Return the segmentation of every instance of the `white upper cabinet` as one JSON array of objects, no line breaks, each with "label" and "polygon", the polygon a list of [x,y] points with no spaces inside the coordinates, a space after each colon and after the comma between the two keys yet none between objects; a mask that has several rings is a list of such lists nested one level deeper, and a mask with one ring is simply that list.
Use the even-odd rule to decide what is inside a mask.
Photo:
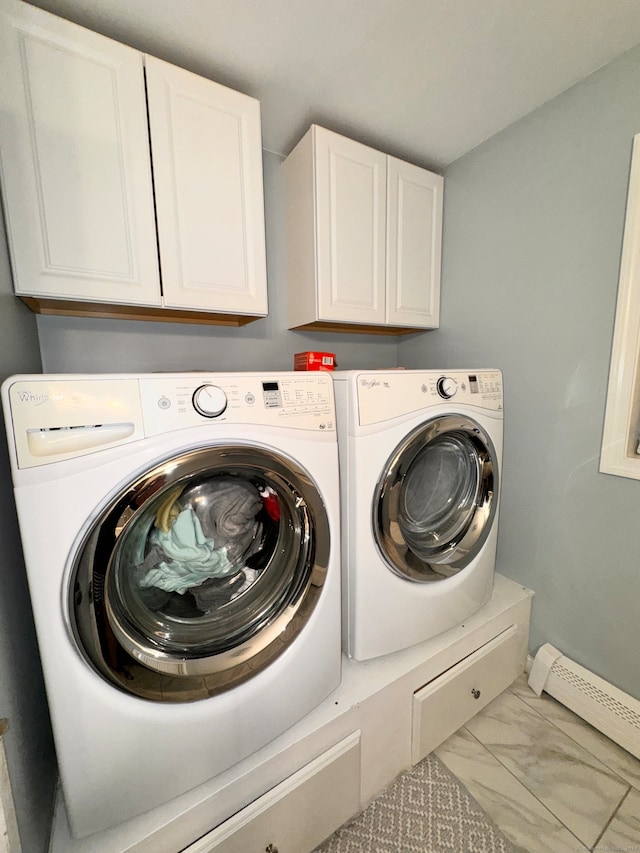
[{"label": "white upper cabinet", "polygon": [[443,178],[313,124],[283,164],[286,215],[289,327],[396,334],[438,326],[442,227]]},{"label": "white upper cabinet", "polygon": [[171,307],[189,307],[252,314],[267,314],[267,297],[260,106],[257,100],[147,55],[146,72],[153,166],[164,304]]},{"label": "white upper cabinet", "polygon": [[431,172],[392,157],[387,156],[387,196],[386,323],[393,325],[405,325],[426,328],[439,327],[442,226],[443,178]]},{"label": "white upper cabinet", "polygon": [[317,289],[317,315],[323,319],[341,322],[385,323],[385,244],[386,222],[386,159],[384,154],[331,132],[316,128],[313,134],[315,164],[317,275],[323,286]]},{"label": "white upper cabinet", "polygon": [[[158,319],[195,319],[239,325],[267,313],[267,298],[260,114],[258,101],[22,3],[3,4],[0,37],[2,71],[0,141],[3,193],[15,288],[37,310],[68,314],[60,300],[73,300],[73,313]],[[96,310],[100,304],[109,306],[109,312]]]},{"label": "white upper cabinet", "polygon": [[15,13],[0,18],[0,46],[2,78],[0,89],[0,149],[4,203],[16,293],[148,305],[161,305],[142,58],[138,52],[27,5],[15,3]]}]

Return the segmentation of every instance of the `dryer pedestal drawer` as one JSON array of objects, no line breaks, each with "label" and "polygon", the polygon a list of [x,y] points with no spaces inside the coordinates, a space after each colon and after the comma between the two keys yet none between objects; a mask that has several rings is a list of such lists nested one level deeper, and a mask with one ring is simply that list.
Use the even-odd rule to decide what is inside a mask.
[{"label": "dryer pedestal drawer", "polygon": [[412,760],[414,766],[463,725],[511,684],[523,670],[523,664],[526,653],[526,638],[518,626],[512,625],[487,643],[414,693],[413,705]]},{"label": "dryer pedestal drawer", "polygon": [[360,810],[360,732],[354,732],[328,750],[183,851],[184,853],[261,853],[267,849],[271,853],[308,853]]}]

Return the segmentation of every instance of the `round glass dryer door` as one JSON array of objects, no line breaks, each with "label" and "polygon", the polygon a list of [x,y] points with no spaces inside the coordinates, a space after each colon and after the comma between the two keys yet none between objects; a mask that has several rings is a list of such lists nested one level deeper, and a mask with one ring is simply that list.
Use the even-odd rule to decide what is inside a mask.
[{"label": "round glass dryer door", "polygon": [[125,488],[91,525],[78,550],[71,570],[70,610],[73,633],[86,659],[100,674],[122,690],[155,701],[190,701],[211,696],[238,684],[265,668],[296,639],[318,601],[326,577],[330,545],[329,523],[322,499],[309,474],[290,460],[268,450],[253,447],[229,446],[194,450],[167,460]]},{"label": "round glass dryer door", "polygon": [[393,452],[377,485],[373,506],[373,529],[377,547],[390,568],[401,577],[419,582],[434,582],[457,573],[470,563],[485,542],[491,528],[497,505],[498,473],[495,449],[486,431],[471,418],[450,415],[429,420],[411,433]]}]

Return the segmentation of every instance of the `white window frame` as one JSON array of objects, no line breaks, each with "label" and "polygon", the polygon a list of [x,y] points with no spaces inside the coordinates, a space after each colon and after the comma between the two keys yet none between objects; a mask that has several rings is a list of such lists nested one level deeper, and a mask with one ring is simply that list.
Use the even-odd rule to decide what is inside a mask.
[{"label": "white window frame", "polygon": [[640,133],[634,136],[633,145],[615,321],[600,462],[600,472],[636,479],[640,479],[640,455],[638,451],[640,439],[640,376],[639,372],[640,352]]}]

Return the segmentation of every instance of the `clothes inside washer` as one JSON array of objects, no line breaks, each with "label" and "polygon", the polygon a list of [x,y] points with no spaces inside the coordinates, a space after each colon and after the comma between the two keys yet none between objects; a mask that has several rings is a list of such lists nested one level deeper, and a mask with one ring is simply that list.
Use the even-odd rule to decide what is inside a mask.
[{"label": "clothes inside washer", "polygon": [[[207,479],[186,489],[179,487],[170,491],[155,505],[153,517],[139,522],[136,548],[142,559],[137,563],[138,587],[141,592],[154,589],[182,595],[188,591],[192,593],[198,610],[206,612],[231,600],[255,580],[254,570],[246,567],[246,560],[259,551],[262,545],[262,524],[257,518],[265,504],[257,487],[242,477],[221,476]],[[151,599],[162,606],[159,596],[145,593],[142,599],[152,608]]]},{"label": "clothes inside washer", "polygon": [[223,606],[240,595],[254,583],[260,573],[259,571],[245,566],[242,570],[238,571],[236,575],[226,578],[216,578],[208,580],[190,590],[192,595],[199,610],[205,613],[209,612],[215,608]]},{"label": "clothes inside washer", "polygon": [[186,490],[181,498],[191,504],[200,521],[204,534],[215,542],[218,548],[226,548],[230,561],[246,560],[260,545],[261,523],[255,518],[264,506],[257,488],[251,482],[241,477],[233,476],[220,476],[205,480],[194,487]]},{"label": "clothes inside washer", "polygon": [[226,547],[217,548],[214,540],[205,537],[199,519],[190,506],[181,511],[167,532],[156,528],[152,531],[149,538],[150,542],[164,557],[159,563],[148,571],[140,581],[140,588],[153,587],[180,594],[212,577],[222,577],[237,572],[237,567],[228,559]]}]

